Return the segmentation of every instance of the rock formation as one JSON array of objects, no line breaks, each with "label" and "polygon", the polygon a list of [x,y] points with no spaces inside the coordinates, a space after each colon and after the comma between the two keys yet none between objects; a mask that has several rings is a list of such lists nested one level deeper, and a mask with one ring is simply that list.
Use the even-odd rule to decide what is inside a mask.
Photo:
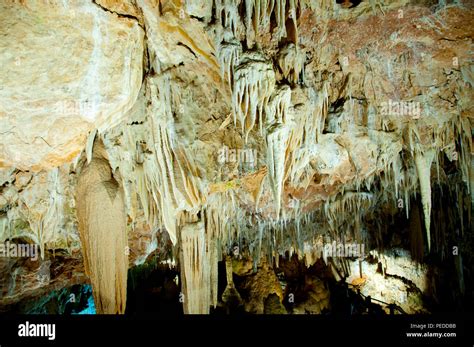
[{"label": "rock formation", "polygon": [[76,204],[77,216],[85,273],[91,280],[96,308],[98,313],[124,313],[126,302],[126,293],[128,262],[126,218],[124,198],[121,186],[113,176],[101,143],[96,143],[91,160],[82,170],[77,181]]},{"label": "rock formation", "polygon": [[[424,312],[423,296],[442,302],[433,286],[442,285],[445,274],[458,274],[459,300],[468,300],[474,288],[460,289],[472,276],[472,210],[474,198],[473,143],[473,78],[472,47],[474,9],[470,1],[441,2],[408,0],[347,2],[320,0],[67,0],[63,1],[5,0],[0,5],[0,240],[39,246],[43,271],[49,272],[57,253],[77,266],[76,272],[85,273],[92,286],[96,310],[102,313],[125,313],[127,269],[155,260],[178,271],[184,313],[210,313],[225,305],[219,283],[225,258],[242,263],[227,267],[237,276],[232,283],[240,309],[254,313],[277,312],[314,313],[331,310],[329,278],[368,288],[363,295],[371,295],[383,286],[387,300],[398,301],[397,291],[417,293],[414,300],[402,305],[408,312]],[[34,275],[39,269],[17,259],[1,259],[2,293],[0,306],[6,310],[27,296],[14,272]],[[305,292],[292,304],[276,275],[280,268],[295,261],[306,266],[284,276]],[[402,287],[400,278],[381,276],[373,265],[374,258],[395,262],[403,256],[405,269],[395,275],[414,283]],[[328,253],[333,242],[339,245],[364,244],[365,254],[346,257]],[[68,273],[62,277],[58,274],[28,293],[33,298],[51,288],[53,279],[66,277],[60,283],[87,282]],[[440,274],[430,285],[414,281],[412,274],[421,262],[416,276],[425,277],[429,271]],[[439,266],[446,258],[457,264],[457,271]]]}]

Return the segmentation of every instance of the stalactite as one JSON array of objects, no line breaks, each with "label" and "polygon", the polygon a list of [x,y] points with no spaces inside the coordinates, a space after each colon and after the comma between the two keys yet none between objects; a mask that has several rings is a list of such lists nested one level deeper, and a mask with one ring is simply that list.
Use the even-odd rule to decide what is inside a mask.
[{"label": "stalactite", "polygon": [[400,167],[401,163],[400,162],[398,154],[395,159],[396,160],[393,160],[391,164],[392,172],[392,176],[393,184],[395,192],[395,197],[397,201],[399,197],[399,188],[401,180],[400,171]]},{"label": "stalactite", "polygon": [[328,84],[325,82],[317,93],[313,88],[308,88],[302,89],[303,93],[306,97],[305,102],[309,104],[307,108],[298,114],[293,121],[294,124],[291,131],[287,151],[289,155],[286,175],[289,179],[292,185],[306,189],[311,182],[315,172],[315,168],[313,167],[312,160],[317,154],[317,145],[319,138],[323,131],[328,108]]},{"label": "stalactite", "polygon": [[[265,110],[266,118],[265,120],[267,124],[279,123],[283,123],[287,124],[291,121],[288,118],[288,110],[291,105],[291,90],[289,86],[285,85],[282,85],[277,87],[268,102],[265,106]],[[263,135],[263,126],[260,122],[260,131]]]},{"label": "stalactite", "polygon": [[218,237],[211,233],[207,233],[207,242],[209,255],[210,267],[210,304],[216,309],[218,302],[218,270],[219,252],[218,247],[219,241]]},{"label": "stalactite", "polygon": [[42,232],[41,258],[44,258],[44,251],[46,242],[55,240],[57,234],[63,225],[64,215],[64,204],[61,185],[59,168],[55,168],[48,173],[50,185],[49,203],[45,214],[41,222]]},{"label": "stalactite", "polygon": [[234,125],[239,119],[246,141],[250,132],[256,124],[258,115],[260,124],[263,124],[263,115],[264,109],[267,104],[274,89],[275,83],[275,74],[271,63],[260,52],[247,52],[242,55],[239,65],[236,68],[234,74],[233,101],[233,107]]},{"label": "stalactite", "polygon": [[238,67],[239,60],[242,53],[242,48],[240,42],[234,38],[231,37],[224,40],[226,41],[219,43],[218,50],[217,48],[219,63],[221,68],[221,72],[222,78],[226,78],[232,89],[233,83],[234,70],[237,65]]},{"label": "stalactite", "polygon": [[[404,141],[413,157],[402,163],[400,138],[393,139],[400,147],[395,150],[382,145],[388,137],[382,137],[380,128],[397,136],[402,126],[400,120],[376,119],[375,101],[368,92],[357,108],[356,95],[361,95],[356,75],[351,74],[346,82],[331,66],[336,56],[325,36],[322,17],[330,18],[339,8],[335,1],[275,0],[213,0],[216,16],[193,19],[189,30],[207,25],[206,33],[216,37],[216,55],[220,65],[222,77],[231,87],[234,124],[240,124],[246,143],[252,130],[258,127],[262,136],[250,140],[259,150],[266,145],[266,171],[260,181],[254,178],[252,184],[259,188],[243,192],[246,186],[230,182],[233,188],[202,196],[201,172],[213,172],[212,164],[201,169],[194,163],[192,147],[181,147],[180,142],[188,144],[188,131],[204,142],[197,157],[206,166],[211,151],[223,136],[232,144],[240,144],[234,133],[225,131],[230,115],[217,134],[203,132],[200,126],[190,129],[189,124],[205,120],[207,108],[201,106],[216,96],[190,92],[185,96],[192,100],[194,115],[179,116],[172,108],[180,103],[177,83],[187,86],[206,81],[181,76],[183,68],[172,55],[173,50],[150,52],[150,59],[163,68],[148,71],[142,87],[148,94],[136,104],[146,109],[144,119],[131,123],[140,130],[132,135],[127,124],[123,137],[117,136],[117,148],[126,142],[124,154],[120,165],[105,157],[101,145],[94,146],[97,130],[91,132],[85,146],[86,165],[80,174],[78,186],[78,219],[86,272],[91,278],[98,311],[107,313],[124,312],[127,260],[125,249],[127,243],[125,209],[133,221],[144,216],[153,230],[164,226],[179,253],[186,313],[208,313],[211,305],[216,306],[218,301],[218,261],[236,244],[240,253],[247,242],[256,268],[262,256],[278,266],[278,255],[290,248],[310,266],[321,256],[316,247],[325,237],[350,237],[353,230],[356,241],[362,242],[368,229],[362,224],[365,215],[376,203],[386,211],[391,198],[405,199],[404,207],[410,220],[410,242],[413,257],[423,258],[421,221],[417,205],[410,211],[410,197],[417,192],[418,184],[414,175],[417,170],[429,249],[432,241],[430,232],[431,196],[430,168],[435,159],[438,182],[444,179],[442,150],[453,163],[457,150],[460,154],[457,164],[464,181],[469,180],[471,198],[474,205],[474,179],[470,122],[460,116],[437,124],[422,118],[410,124],[409,141]],[[49,236],[61,228],[62,204],[58,171],[52,170],[48,180],[53,182],[47,210],[40,212],[40,218],[30,222],[43,256]],[[298,17],[301,12],[312,25],[314,18],[319,25],[298,45]],[[346,153],[332,152],[333,129],[354,139],[338,147],[347,149],[350,164],[346,165]],[[374,213],[373,220],[376,243],[381,246],[387,222]],[[134,190],[124,192],[111,173],[117,169],[129,172],[127,178]],[[433,222],[433,245],[437,245],[444,230],[435,223],[445,216],[442,211]],[[1,211],[0,216],[0,240],[13,221]],[[456,186],[458,212],[462,230],[465,200]],[[228,105],[225,100],[212,106],[211,124]],[[376,147],[376,168],[372,168],[372,152],[364,159],[364,143]],[[96,20],[93,34],[95,41],[92,58],[96,58],[101,28]],[[369,107],[369,132],[359,119],[364,107]],[[363,3],[356,11],[345,10],[341,18],[356,17],[365,11]],[[304,48],[314,57],[306,80]],[[229,257],[226,262],[227,284],[232,287],[232,264]],[[318,43],[331,48],[307,46],[307,37],[321,37]],[[376,64],[364,72],[377,76]],[[380,79],[374,92],[387,89]],[[346,271],[343,261],[337,268],[331,259],[333,269]],[[135,206],[128,207],[127,194],[135,200]],[[341,115],[338,103],[348,97]],[[160,21],[181,20],[163,15]],[[317,218],[307,214],[307,210],[317,210]],[[432,137],[431,150],[422,150]],[[158,6],[165,6],[174,8],[178,1]],[[304,2],[313,10],[302,12]],[[268,205],[275,202],[275,217]],[[446,212],[446,220],[452,221],[451,210]],[[359,176],[359,168],[371,170]],[[272,196],[264,194],[269,184]],[[99,76],[89,72],[87,80]],[[131,160],[130,171],[123,163]],[[188,213],[201,221],[189,220]],[[389,85],[388,91],[400,92]],[[368,132],[371,142],[364,142]],[[329,100],[332,114],[328,118]],[[371,193],[362,192],[364,185]],[[327,158],[320,154],[328,150]],[[202,219],[195,216],[202,211]]]},{"label": "stalactite", "polygon": [[[216,0],[215,5],[216,17],[223,28],[232,32],[234,36],[240,40],[244,35],[251,47],[260,34],[270,32],[270,23],[272,16],[275,18],[276,26],[272,34],[277,41],[284,37],[291,36],[292,41],[297,42],[297,11],[303,1],[296,0]],[[239,9],[243,1],[245,9],[245,18],[240,18]],[[292,26],[289,33],[287,29],[287,20],[291,20]],[[244,33],[241,28],[247,29]]]},{"label": "stalactite", "polygon": [[224,28],[228,30],[232,33],[234,37],[239,38],[241,35],[242,28],[241,21],[239,14],[239,6],[242,0],[215,0],[216,16],[219,22]]},{"label": "stalactite", "polygon": [[86,153],[87,163],[89,164],[92,158],[92,153],[94,141],[97,133],[97,129],[95,129],[89,134],[86,145]]},{"label": "stalactite", "polygon": [[[246,18],[247,36],[250,37],[250,27],[257,33],[263,31],[269,26],[270,22],[270,15],[273,11],[274,4],[275,0],[245,0],[246,14]],[[281,23],[278,23],[279,27]]]},{"label": "stalactite", "polygon": [[[304,71],[305,53],[296,45],[291,43],[280,49],[278,56],[278,63],[283,74],[283,77],[287,79],[290,83],[296,84],[300,81],[300,77],[304,77]],[[303,84],[305,79],[302,79]]]},{"label": "stalactite", "polygon": [[472,133],[471,124],[468,118],[464,118],[459,117],[453,121],[457,125],[456,131],[460,146],[460,152],[459,159],[460,167],[463,179],[467,186],[468,190],[472,193],[470,185],[470,178],[474,169],[470,162],[471,162],[472,158],[472,153],[474,149],[472,139]]},{"label": "stalactite", "polygon": [[[174,139],[171,92],[169,76],[161,76],[156,82],[150,83],[149,88],[150,98],[152,102],[149,107],[147,120],[153,143],[153,149],[152,154],[145,157],[142,165],[143,169],[138,169],[139,196],[147,214],[151,218],[150,223],[155,223],[158,212],[166,229],[170,236],[172,242],[176,245],[177,237],[177,216],[180,211],[198,209],[202,201],[201,189],[196,168],[193,162],[188,155],[174,144]],[[142,170],[144,175],[139,176]]]},{"label": "stalactite", "polygon": [[[32,233],[24,233],[26,237],[30,238],[39,246],[41,258],[44,259],[46,247],[49,242],[57,243],[59,234],[64,222],[64,194],[60,176],[60,168],[55,168],[48,172],[47,177],[47,188],[49,193],[47,199],[41,205],[35,213],[29,213],[26,218],[31,229]],[[22,204],[29,209],[30,207],[28,202],[22,201]],[[17,237],[23,236],[21,234],[13,236]],[[6,225],[10,226],[10,222]],[[54,244],[50,246],[54,248]]]},{"label": "stalactite", "polygon": [[[176,242],[176,209],[180,200],[177,194],[174,172],[173,160],[170,142],[166,127],[161,124],[157,124],[153,134],[155,154],[156,158],[155,161],[147,161],[145,164],[146,171],[154,174],[156,180],[153,184],[152,192],[159,192],[160,205],[162,213],[163,222],[174,245]],[[151,163],[156,164],[150,167],[148,167]],[[156,170],[155,165],[157,165]]]},{"label": "stalactite", "polygon": [[421,197],[422,201],[425,224],[427,240],[428,244],[428,250],[432,249],[431,248],[430,224],[431,218],[431,166],[434,156],[435,152],[432,148],[424,152],[418,151],[415,152],[415,162],[419,180]]},{"label": "stalactite", "polygon": [[10,236],[9,234],[11,229],[10,226],[10,221],[7,213],[1,213],[0,216],[0,242],[4,242]]},{"label": "stalactite", "polygon": [[474,210],[474,155],[471,154],[471,163],[469,172],[470,182],[470,186],[471,204],[471,210]]},{"label": "stalactite", "polygon": [[147,176],[143,167],[144,166],[140,166],[135,168],[135,174],[137,189],[137,194],[141,204],[146,219],[151,226],[156,226],[160,225],[161,221],[161,216],[157,207],[161,205],[156,194],[152,191],[152,187],[148,186]]},{"label": "stalactite", "polygon": [[282,1],[280,0],[276,0],[275,9],[275,16],[277,24],[276,33],[277,37],[280,38],[285,36],[286,34],[286,28],[285,24],[286,20],[286,0]]},{"label": "stalactite", "polygon": [[125,204],[122,189],[112,175],[111,168],[103,153],[102,144],[95,143],[91,164],[83,168],[79,177],[76,194],[77,215],[83,253],[85,271],[92,283],[95,305],[97,312],[110,314],[121,313],[125,312],[128,259],[126,250],[127,244]]},{"label": "stalactite", "polygon": [[218,298],[218,261],[221,260],[221,253],[220,246],[225,237],[224,228],[224,218],[220,215],[220,211],[212,202],[205,208],[205,224],[207,248],[206,250],[209,263],[210,275],[209,273],[210,291],[210,302],[214,308],[217,306]]},{"label": "stalactite", "polygon": [[[297,12],[297,8],[301,5],[301,0],[275,0],[275,16],[277,23],[276,35],[277,39],[284,37],[288,38],[289,34],[287,30],[286,23],[288,19],[291,20],[293,33],[294,37],[292,37],[294,43],[298,42]],[[289,5],[287,8],[287,4]]]},{"label": "stalactite", "polygon": [[[372,193],[358,192],[346,192],[338,199],[336,195],[330,198],[324,203],[324,214],[328,222],[331,232],[335,234],[338,230],[343,221],[351,220],[360,222],[362,217],[374,203],[374,196]],[[349,213],[351,217],[348,216]]]},{"label": "stalactite", "polygon": [[[410,204],[410,194],[408,185],[405,183],[404,184],[404,200],[405,204],[404,206],[406,213],[407,220],[409,218]],[[406,177],[406,170],[405,172],[405,179]],[[404,181],[406,182],[406,180]]]},{"label": "stalactite", "polygon": [[181,272],[184,278],[183,282],[184,304],[185,313],[208,313],[211,305],[216,307],[218,300],[218,261],[222,260],[222,254],[228,250],[230,246],[241,233],[237,230],[237,235],[232,235],[232,230],[234,226],[238,228],[242,223],[242,216],[240,210],[234,206],[231,192],[224,192],[211,195],[207,201],[203,211],[203,221],[194,223],[181,222],[180,243],[180,260]]},{"label": "stalactite", "polygon": [[197,223],[190,223],[183,226],[180,232],[180,246],[181,250],[180,263],[182,278],[182,288],[184,295],[184,314],[208,314],[211,301],[210,268],[209,260],[206,251],[206,234],[203,221]]},{"label": "stalactite", "polygon": [[267,163],[269,183],[275,200],[276,218],[278,219],[280,215],[282,194],[285,174],[285,168],[286,150],[289,134],[289,128],[281,123],[277,123],[267,130],[266,142],[267,144]]},{"label": "stalactite", "polygon": [[255,199],[255,210],[258,211],[258,209],[261,198],[263,192],[266,179],[268,175],[266,172],[265,174],[260,181],[258,188],[256,192]]},{"label": "stalactite", "polygon": [[179,179],[178,189],[183,192],[184,198],[187,204],[188,208],[195,209],[199,208],[203,202],[204,198],[201,193],[202,189],[199,178],[199,174],[197,166],[194,161],[192,157],[187,155],[183,148],[177,148],[174,152],[176,162],[179,169],[179,173],[180,181]]},{"label": "stalactite", "polygon": [[[286,152],[294,150],[293,146],[296,147],[292,140],[294,129],[292,119],[289,119],[289,114],[288,110],[291,105],[291,90],[287,85],[277,87],[265,109],[267,125],[269,124],[265,131],[266,135],[266,143],[267,151],[266,155],[269,183],[275,200],[276,214],[277,220],[280,216],[281,202],[284,181],[286,176],[285,166],[287,157]],[[261,126],[261,133],[263,131]]]},{"label": "stalactite", "polygon": [[[310,94],[311,102],[314,111],[313,116],[309,119],[313,122],[307,122],[305,129],[305,141],[309,143],[317,143],[324,129],[325,123],[326,118],[329,106],[329,96],[328,91],[329,86],[328,82],[324,82],[320,91],[316,93],[314,90],[310,89]],[[313,140],[313,136],[315,136],[314,142]]]},{"label": "stalactite", "polygon": [[289,180],[293,186],[298,187],[307,188],[313,179],[314,170],[310,164],[311,159],[315,155],[314,146],[310,147],[303,147],[299,149],[295,149],[293,153],[291,153],[291,161],[289,165],[288,174]]}]

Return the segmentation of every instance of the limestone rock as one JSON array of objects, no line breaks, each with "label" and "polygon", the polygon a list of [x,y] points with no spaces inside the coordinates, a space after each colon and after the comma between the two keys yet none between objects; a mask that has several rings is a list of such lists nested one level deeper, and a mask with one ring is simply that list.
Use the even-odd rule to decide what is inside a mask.
[{"label": "limestone rock", "polygon": [[[4,0],[0,7],[0,241],[25,242],[39,245],[44,265],[60,251],[78,261],[87,251],[79,240],[76,205],[78,178],[92,160],[96,141],[105,144],[101,151],[117,184],[123,187],[121,242],[127,243],[130,266],[154,260],[182,270],[181,290],[193,299],[185,305],[186,312],[206,312],[218,303],[218,262],[233,255],[233,273],[243,281],[235,284],[248,312],[282,312],[283,289],[275,273],[280,257],[295,256],[310,269],[320,262],[332,262],[319,248],[331,241],[364,243],[367,252],[386,247],[418,250],[420,262],[425,254],[451,257],[448,245],[459,242],[470,226],[469,194],[473,198],[473,68],[471,56],[473,8],[469,1],[458,1],[447,6],[424,1],[363,1],[349,8],[334,1],[168,0],[23,1]],[[427,270],[413,262],[407,252],[401,251],[399,256],[377,254],[388,275],[384,278],[365,257],[366,277],[355,276],[358,262],[351,259],[351,283],[375,298],[382,288],[386,300],[400,302],[409,313],[424,310],[421,296],[430,293],[422,279]],[[319,313],[328,307],[329,295],[323,279],[310,273],[304,281],[308,299],[293,311]],[[421,193],[424,208],[425,240],[420,232],[407,246],[405,221]],[[21,261],[16,266],[35,277],[36,270]],[[31,289],[36,295],[51,287],[37,283]],[[8,304],[25,297],[11,289]],[[343,279],[347,268],[340,265],[335,277]],[[429,167],[419,160],[422,153],[429,153]],[[408,288],[419,294],[401,298]],[[15,280],[8,279],[8,288],[14,288]],[[462,266],[456,270],[462,283]],[[106,265],[98,261],[97,272]],[[126,272],[125,257],[120,270]],[[395,220],[397,231],[390,229]]]},{"label": "limestone rock", "polygon": [[105,129],[120,121],[136,100],[142,79],[143,33],[136,20],[107,12],[92,2],[70,1],[51,4],[35,1],[5,1],[0,6],[1,39],[0,44],[0,63],[2,70],[0,77],[0,113],[2,135],[0,145],[0,167],[12,167],[34,171],[53,168],[72,161],[83,149],[88,132],[95,128]]}]

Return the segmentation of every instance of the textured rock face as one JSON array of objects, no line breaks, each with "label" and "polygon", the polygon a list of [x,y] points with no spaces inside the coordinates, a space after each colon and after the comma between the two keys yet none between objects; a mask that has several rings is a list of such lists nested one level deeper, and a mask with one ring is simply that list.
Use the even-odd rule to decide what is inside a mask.
[{"label": "textured rock face", "polygon": [[85,271],[92,283],[95,303],[98,312],[107,313],[125,313],[127,275],[128,267],[128,256],[126,249],[128,242],[126,232],[127,227],[123,191],[117,181],[113,178],[111,170],[106,158],[101,154],[102,144],[97,142],[94,149],[93,155],[89,164],[81,173],[77,186],[77,212],[79,232],[81,237],[82,252],[84,259]]},{"label": "textured rock face", "polygon": [[[113,178],[119,182],[127,216],[128,245],[124,251],[131,264],[142,264],[150,254],[158,254],[169,264],[180,263],[187,312],[208,312],[208,307],[218,305],[218,261],[231,252],[252,259],[255,278],[243,284],[242,290],[254,292],[254,297],[243,300],[249,312],[279,311],[283,296],[270,265],[278,266],[279,256],[296,254],[308,267],[323,257],[335,274],[349,271],[350,281],[363,282],[369,294],[376,285],[342,261],[327,260],[320,248],[331,241],[361,243],[370,249],[404,245],[407,269],[413,267],[410,256],[421,262],[425,253],[445,257],[470,224],[472,190],[473,67],[471,57],[473,9],[471,3],[444,6],[422,1],[364,2],[347,9],[334,1],[168,0],[44,2],[32,1],[4,1],[0,6],[0,241],[13,240],[38,244],[45,260],[59,249],[77,259],[86,250],[79,240],[76,207],[78,177],[90,167],[95,138],[102,140]],[[329,293],[320,280],[307,279],[308,300],[295,307],[293,311],[318,313],[329,306]],[[375,267],[369,266],[365,275],[382,282],[390,300],[397,300],[395,293],[406,289],[397,279],[380,276]],[[449,195],[449,212],[443,215],[444,206],[436,198]],[[408,270],[393,274],[417,282]],[[404,307],[411,312],[419,311],[418,302]],[[244,270],[234,266],[234,274]]]},{"label": "textured rock face", "polygon": [[[423,295],[427,295],[432,288],[428,274],[427,268],[411,261],[410,256],[405,250],[395,248],[386,254],[382,254],[375,252],[370,253],[376,261],[371,263],[365,261],[362,265],[357,262],[351,263],[351,271],[352,275],[347,280],[347,282],[357,287],[363,295],[370,296],[374,299],[389,303],[397,303],[405,312],[410,314],[417,313],[427,313],[423,305]],[[362,278],[358,275],[361,270],[363,274]]]},{"label": "textured rock face", "polygon": [[23,2],[5,1],[0,5],[1,39],[0,44],[2,73],[0,77],[0,118],[2,122],[2,135],[0,145],[1,167],[15,167],[20,169],[36,171],[53,168],[72,161],[83,149],[88,133],[95,128],[105,129],[119,121],[136,100],[142,79],[143,41],[143,31],[136,20],[105,11],[92,2],[72,1],[50,3],[39,1],[29,1]]}]

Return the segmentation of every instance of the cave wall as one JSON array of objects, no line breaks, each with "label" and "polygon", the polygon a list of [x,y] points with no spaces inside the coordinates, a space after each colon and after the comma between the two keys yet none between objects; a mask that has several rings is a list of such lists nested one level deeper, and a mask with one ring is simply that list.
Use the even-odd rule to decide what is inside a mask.
[{"label": "cave wall", "polygon": [[[86,242],[79,237],[80,176],[89,169],[97,138],[103,143],[111,173],[118,178],[127,217],[126,238],[120,245],[131,266],[143,263],[152,252],[158,252],[171,267],[182,262],[183,248],[201,255],[182,264],[183,277],[207,287],[183,290],[193,301],[186,310],[198,313],[216,305],[218,262],[235,248],[252,260],[254,270],[264,261],[277,266],[280,254],[295,254],[310,267],[323,257],[319,245],[334,241],[364,243],[367,252],[397,246],[384,239],[394,219],[409,219],[414,203],[421,214],[409,256],[418,262],[447,252],[436,221],[442,208],[433,199],[435,186],[455,191],[452,223],[442,231],[455,234],[460,227],[469,234],[473,196],[472,98],[473,68],[471,55],[473,10],[470,2],[443,3],[367,0],[348,8],[334,1],[169,0],[37,2],[8,0],[1,3],[0,116],[2,123],[0,146],[0,241],[28,242],[40,246],[42,262],[60,252],[88,263]],[[185,246],[182,241],[198,222],[200,239]],[[2,298],[3,302],[22,295],[18,285]],[[16,283],[6,270],[3,283]],[[197,274],[206,278],[191,279]]]}]

